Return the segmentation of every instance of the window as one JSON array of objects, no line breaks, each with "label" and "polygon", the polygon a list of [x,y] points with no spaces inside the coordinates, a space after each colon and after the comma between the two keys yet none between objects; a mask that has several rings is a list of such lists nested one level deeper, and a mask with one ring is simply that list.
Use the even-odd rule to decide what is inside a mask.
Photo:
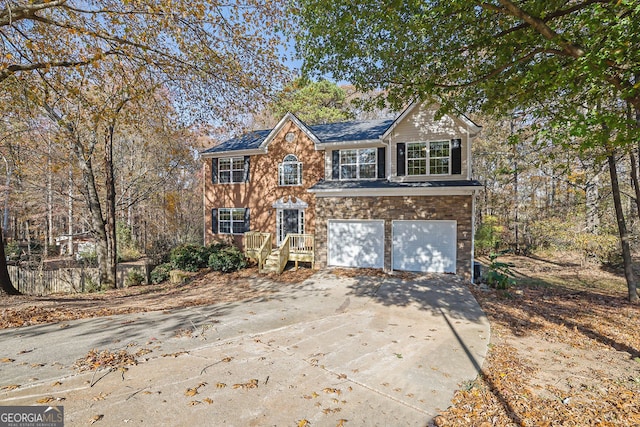
[{"label": "window", "polygon": [[451,150],[449,141],[434,141],[429,143],[423,142],[407,144],[407,175],[437,175],[450,174],[450,160]]},{"label": "window", "polygon": [[292,154],[288,154],[279,165],[279,186],[287,186],[302,185],[302,163],[299,162],[296,156]]},{"label": "window", "polygon": [[439,141],[435,142],[431,142],[430,147],[429,158],[430,174],[434,175],[449,174],[450,156],[450,145],[449,141]]},{"label": "window", "polygon": [[356,149],[340,150],[340,179],[376,179],[377,160],[376,158],[377,148],[368,148],[366,149]]},{"label": "window", "polygon": [[219,177],[219,183],[237,183],[245,181],[245,159],[242,157],[233,157],[231,158],[220,158],[218,163]]},{"label": "window", "polygon": [[243,208],[220,208],[218,211],[218,232],[221,234],[241,234],[249,230],[245,225],[248,221],[245,220],[246,210]]}]

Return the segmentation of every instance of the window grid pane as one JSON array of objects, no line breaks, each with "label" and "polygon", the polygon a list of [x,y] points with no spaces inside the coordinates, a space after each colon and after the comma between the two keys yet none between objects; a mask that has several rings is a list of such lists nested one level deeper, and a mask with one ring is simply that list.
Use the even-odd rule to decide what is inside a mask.
[{"label": "window grid pane", "polygon": [[430,143],[430,174],[449,174],[450,150],[449,141],[437,141]]},{"label": "window grid pane", "polygon": [[219,233],[224,234],[240,234],[244,232],[244,222],[245,208],[220,208],[218,211],[218,223]]},{"label": "window grid pane", "polygon": [[427,158],[426,143],[411,143],[407,145],[407,171],[408,175],[427,175]]},{"label": "window grid pane", "polygon": [[340,179],[375,179],[377,171],[377,162],[376,157],[378,149],[372,148],[367,149],[349,150],[340,150]]},{"label": "window grid pane", "polygon": [[284,157],[283,163],[279,164],[278,172],[279,174],[279,185],[283,186],[296,185],[301,185],[302,181],[302,163],[298,162],[295,155],[290,154]]},{"label": "window grid pane", "polygon": [[219,159],[218,172],[219,170],[219,183],[236,183],[244,181],[244,157],[236,157],[234,158],[225,158]]}]

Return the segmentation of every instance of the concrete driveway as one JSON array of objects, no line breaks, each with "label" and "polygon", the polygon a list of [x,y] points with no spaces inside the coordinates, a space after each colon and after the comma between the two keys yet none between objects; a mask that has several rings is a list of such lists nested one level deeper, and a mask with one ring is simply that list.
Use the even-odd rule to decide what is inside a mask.
[{"label": "concrete driveway", "polygon": [[[482,366],[490,336],[489,322],[461,280],[454,276],[419,276],[409,280],[391,276],[347,278],[320,272],[301,284],[287,285],[260,284],[276,291],[267,298],[230,304],[99,318],[0,331],[0,359],[9,358],[0,364],[0,405],[39,405],[43,398],[53,399],[47,404],[64,406],[65,426],[96,424],[107,426],[131,425],[194,426],[337,426],[423,426],[449,404],[454,391],[465,381],[473,380]],[[124,370],[97,369],[79,373],[72,365],[86,356],[91,349],[121,351],[136,355],[139,363]]]}]

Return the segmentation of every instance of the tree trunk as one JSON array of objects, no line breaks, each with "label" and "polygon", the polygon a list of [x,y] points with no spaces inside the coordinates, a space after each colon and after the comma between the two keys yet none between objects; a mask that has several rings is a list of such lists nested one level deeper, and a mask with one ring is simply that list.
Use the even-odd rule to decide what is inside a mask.
[{"label": "tree trunk", "polygon": [[13,285],[10,278],[6,261],[6,256],[4,248],[4,243],[3,230],[0,224],[0,294],[13,295],[19,295],[21,294]]},{"label": "tree trunk", "polygon": [[630,154],[631,172],[631,179],[635,194],[635,200],[638,217],[640,219],[640,186],[638,176],[638,169],[635,156],[634,154],[634,150],[631,150]]},{"label": "tree trunk", "polygon": [[110,282],[108,262],[108,244],[105,223],[95,181],[95,177],[90,156],[85,158],[82,144],[78,141],[75,145],[75,151],[83,177],[83,182],[85,189],[85,195],[90,215],[90,219],[93,235],[96,240],[96,252],[98,260],[100,275],[100,284],[109,288],[113,288],[115,281]]},{"label": "tree trunk", "polygon": [[624,217],[616,164],[615,153],[611,153],[608,157],[609,170],[611,179],[611,183],[617,222],[621,242],[625,276],[628,288],[628,297],[630,302],[634,303],[638,303],[638,296],[636,280],[632,267],[632,261],[629,240],[629,236]]},{"label": "tree trunk", "polygon": [[587,232],[594,234],[598,234],[599,227],[598,206],[598,198],[599,176],[600,172],[597,173],[587,184],[585,193],[586,215],[586,226]]},{"label": "tree trunk", "polygon": [[105,176],[106,198],[105,204],[107,248],[107,273],[109,277],[108,285],[112,288],[116,288],[117,260],[116,222],[116,210],[115,205],[116,197],[113,167],[113,142],[114,126],[110,125],[105,136],[105,149],[104,158]]},{"label": "tree trunk", "polygon": [[68,176],[68,192],[67,196],[68,198],[67,202],[68,228],[67,232],[68,236],[68,255],[73,257],[74,253],[73,232],[74,234],[73,217],[73,168],[70,161]]}]

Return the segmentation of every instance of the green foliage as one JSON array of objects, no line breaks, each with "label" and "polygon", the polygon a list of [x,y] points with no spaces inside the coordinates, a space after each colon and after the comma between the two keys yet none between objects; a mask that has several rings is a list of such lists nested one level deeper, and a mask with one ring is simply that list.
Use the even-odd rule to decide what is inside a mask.
[{"label": "green foliage", "polygon": [[496,259],[501,255],[499,254],[493,253],[489,255],[490,263],[488,267],[488,270],[484,277],[484,281],[490,286],[494,288],[504,290],[516,284],[515,283],[514,275],[510,268],[514,266],[512,263],[501,262]]},{"label": "green foliage", "polygon": [[528,229],[528,236],[529,242],[533,249],[551,249],[557,251],[578,251],[585,260],[593,260],[603,264],[612,265],[620,265],[622,261],[621,247],[618,236],[604,233],[598,234],[576,231],[574,223],[556,218],[550,218],[545,220],[533,222]]},{"label": "green foliage", "polygon": [[504,229],[498,222],[498,218],[494,216],[488,215],[483,218],[483,222],[479,226],[476,231],[475,238],[475,249],[478,254],[487,254],[498,249],[501,242],[501,236]]},{"label": "green foliage", "polygon": [[98,281],[94,281],[94,279],[90,276],[86,276],[85,278],[84,291],[88,293],[93,293],[100,292],[103,290],[101,285]]},{"label": "green foliage", "polygon": [[119,261],[130,261],[139,259],[142,255],[137,244],[133,238],[131,228],[121,221],[116,222],[116,231],[117,253]]},{"label": "green foliage", "polygon": [[90,246],[86,249],[82,250],[77,253],[77,259],[83,263],[88,266],[94,267],[98,266],[98,260],[97,253],[95,247]]},{"label": "green foliage", "polygon": [[146,279],[143,273],[136,269],[132,269],[128,271],[127,276],[125,280],[125,286],[138,286],[144,283]]},{"label": "green foliage", "polygon": [[527,236],[528,244],[534,249],[570,250],[573,246],[573,240],[576,234],[574,223],[557,218],[547,218],[543,220],[533,222],[529,224]]},{"label": "green foliage", "polygon": [[197,272],[198,269],[206,267],[209,253],[208,248],[200,245],[192,244],[183,244],[172,249],[170,255],[170,261],[173,268],[185,271],[193,272]]},{"label": "green foliage", "polygon": [[210,254],[208,261],[208,265],[213,271],[229,272],[239,270],[247,266],[247,262],[243,253],[237,248],[233,246],[222,248]]},{"label": "green foliage", "polygon": [[346,93],[336,84],[324,79],[314,82],[299,77],[279,93],[270,108],[273,113],[280,119],[287,112],[292,112],[304,122],[310,125],[322,123],[328,123],[348,120],[353,118],[346,101]]},{"label": "green foliage", "polygon": [[5,249],[5,256],[9,259],[14,261],[19,259],[20,257],[20,248],[18,243],[14,241],[11,241],[6,244]]},{"label": "green foliage", "polygon": [[151,281],[153,284],[157,284],[169,279],[171,268],[172,270],[172,263],[162,263],[155,267],[151,272]]},{"label": "green foliage", "polygon": [[619,237],[608,234],[595,234],[582,232],[575,235],[574,245],[582,254],[585,259],[592,259],[606,265],[617,266],[623,263],[620,241]]}]

